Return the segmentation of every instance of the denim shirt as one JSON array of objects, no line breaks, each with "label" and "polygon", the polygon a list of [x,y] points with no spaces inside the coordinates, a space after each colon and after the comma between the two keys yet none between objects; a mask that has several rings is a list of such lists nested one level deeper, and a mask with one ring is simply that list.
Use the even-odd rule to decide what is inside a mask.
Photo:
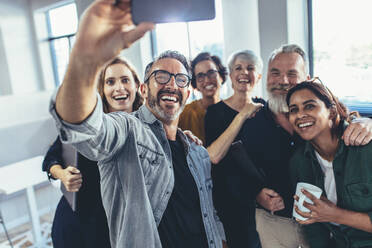
[{"label": "denim shirt", "polygon": [[[161,243],[157,229],[166,208],[174,186],[174,178],[171,151],[162,122],[157,119],[146,106],[142,106],[139,110],[131,114],[123,112],[116,112],[105,115],[102,111],[102,103],[100,98],[97,94],[97,104],[92,114],[84,121],[77,125],[68,123],[60,119],[55,110],[55,95],[51,100],[50,111],[55,120],[62,142],[71,144],[81,153],[89,159],[98,161],[101,178],[101,188],[103,204],[107,215],[110,232],[111,247],[149,248],[161,247]],[[219,220],[213,207],[212,196],[211,163],[206,149],[194,143],[190,143],[182,131],[178,130],[177,134],[183,142],[188,165],[199,192],[200,206],[209,247],[222,247],[222,242],[225,238],[222,224]]]}]

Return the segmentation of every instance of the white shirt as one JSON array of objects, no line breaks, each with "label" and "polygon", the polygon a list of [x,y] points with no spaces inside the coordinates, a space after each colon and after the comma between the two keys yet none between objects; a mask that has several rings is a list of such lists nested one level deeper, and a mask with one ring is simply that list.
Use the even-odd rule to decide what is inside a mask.
[{"label": "white shirt", "polygon": [[[333,168],[333,162],[330,162],[322,158],[317,151],[314,150],[319,163],[323,172],[325,176],[324,179],[324,188],[326,192],[327,198],[329,200],[335,204],[337,204],[337,194],[335,180]],[[331,222],[331,224],[333,224],[339,226],[339,224]]]},{"label": "white shirt", "polygon": [[330,162],[322,158],[316,150],[315,152],[316,156],[323,172],[325,176],[324,181],[324,186],[328,200],[329,200],[335,204],[337,204],[337,194],[335,180],[333,168],[333,162]]}]

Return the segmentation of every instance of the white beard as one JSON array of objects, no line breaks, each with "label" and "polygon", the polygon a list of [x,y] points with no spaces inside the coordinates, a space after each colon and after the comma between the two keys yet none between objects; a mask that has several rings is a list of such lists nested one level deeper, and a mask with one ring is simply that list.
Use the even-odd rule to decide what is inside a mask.
[{"label": "white beard", "polygon": [[269,91],[268,94],[268,102],[269,108],[274,114],[287,113],[288,111],[288,106],[286,102],[286,95],[276,95]]}]

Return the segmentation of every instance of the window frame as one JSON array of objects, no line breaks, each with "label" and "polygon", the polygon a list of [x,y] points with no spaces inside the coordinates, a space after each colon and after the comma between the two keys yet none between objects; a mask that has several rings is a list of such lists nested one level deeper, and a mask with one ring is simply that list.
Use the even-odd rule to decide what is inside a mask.
[{"label": "window frame", "polygon": [[[314,77],[314,43],[313,16],[313,0],[307,0],[307,4],[308,26],[308,45],[309,73],[310,77]],[[355,110],[359,112],[361,116],[372,118],[372,102],[361,103],[350,101],[349,103],[349,101],[344,104],[351,110]]]},{"label": "window frame", "polygon": [[58,70],[57,56],[53,45],[52,45],[54,41],[60,40],[63,39],[68,39],[69,48],[69,52],[71,52],[72,46],[72,39],[76,36],[76,32],[74,33],[67,34],[58,36],[53,36],[52,34],[52,30],[50,17],[49,12],[52,10],[63,7],[70,4],[77,4],[73,1],[69,2],[66,2],[63,4],[56,6],[50,8],[45,11],[45,19],[47,27],[47,36],[46,41],[48,42],[51,58],[52,64],[53,74],[55,81],[55,86],[59,86],[62,83],[59,77]]}]

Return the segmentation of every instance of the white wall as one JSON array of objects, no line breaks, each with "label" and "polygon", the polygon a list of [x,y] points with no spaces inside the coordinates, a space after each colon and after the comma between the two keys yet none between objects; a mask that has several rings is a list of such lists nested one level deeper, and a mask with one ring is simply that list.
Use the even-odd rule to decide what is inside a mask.
[{"label": "white wall", "polygon": [[232,52],[243,49],[249,49],[254,51],[263,58],[264,64],[263,76],[260,84],[253,93],[253,95],[267,97],[266,92],[266,74],[268,58],[272,51],[283,44],[290,43],[295,43],[301,45],[307,52],[307,19],[306,0],[226,0],[222,0],[225,50],[226,62],[228,57]]},{"label": "white wall", "polygon": [[4,45],[2,31],[0,25],[0,73],[1,77],[0,82],[0,96],[3,95],[8,95],[12,94],[12,89],[9,72],[9,69],[7,61],[6,53]]},{"label": "white wall", "polygon": [[35,50],[35,40],[32,32],[31,19],[29,12],[28,0],[2,0],[0,3],[0,24],[2,43],[1,41],[6,56],[1,58],[0,60],[7,60],[1,62],[0,65],[7,64],[7,66],[2,66],[2,70],[8,70],[13,94],[33,93],[42,89],[42,85],[40,85],[41,77],[40,79],[38,64],[35,60],[38,56]]},{"label": "white wall", "polygon": [[0,115],[0,128],[3,128],[24,123],[34,121],[51,117],[48,110],[49,101],[53,91],[43,91],[30,94],[23,94],[3,96],[0,97],[0,113],[5,113]]},{"label": "white wall", "polygon": [[288,31],[287,24],[287,0],[272,0],[268,1],[266,0],[264,1],[259,1],[259,23],[261,46],[261,55],[264,62],[263,85],[263,96],[267,98],[266,89],[266,82],[267,74],[266,74],[268,59],[272,51],[280,46],[280,45],[288,43],[287,35]]},{"label": "white wall", "polygon": [[[226,64],[227,66],[228,59],[231,54],[236,51],[246,49],[252,50],[256,52],[259,57],[260,55],[260,44],[259,27],[258,4],[258,0],[222,0],[223,21],[224,35],[224,50]],[[262,96],[262,88],[258,85],[252,95],[257,96]],[[227,95],[233,94],[231,87],[231,81],[229,77],[226,83],[230,94]]]}]

